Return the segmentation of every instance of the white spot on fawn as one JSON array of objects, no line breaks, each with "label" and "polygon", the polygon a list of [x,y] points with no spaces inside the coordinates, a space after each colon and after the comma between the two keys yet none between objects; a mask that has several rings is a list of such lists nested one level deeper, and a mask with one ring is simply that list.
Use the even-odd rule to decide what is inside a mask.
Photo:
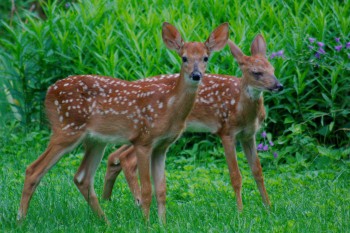
[{"label": "white spot on fawn", "polygon": [[83,169],[76,177],[77,182],[80,183],[81,183],[85,175],[85,171]]}]

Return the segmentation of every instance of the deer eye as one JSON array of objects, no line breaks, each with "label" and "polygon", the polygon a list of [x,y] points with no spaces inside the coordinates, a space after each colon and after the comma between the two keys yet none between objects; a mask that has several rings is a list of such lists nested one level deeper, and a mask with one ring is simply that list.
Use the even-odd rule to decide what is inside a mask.
[{"label": "deer eye", "polygon": [[188,61],[187,57],[183,56],[185,57],[182,57],[182,60],[184,63]]},{"label": "deer eye", "polygon": [[253,71],[252,73],[255,78],[258,79],[263,75],[263,74],[264,73],[260,72]]},{"label": "deer eye", "polygon": [[208,57],[204,57],[203,61],[204,59],[204,62],[206,62],[208,61]]}]

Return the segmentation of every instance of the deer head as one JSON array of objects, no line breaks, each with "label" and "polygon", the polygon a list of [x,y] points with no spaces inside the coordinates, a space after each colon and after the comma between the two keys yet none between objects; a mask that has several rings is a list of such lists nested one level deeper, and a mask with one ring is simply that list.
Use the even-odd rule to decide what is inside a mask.
[{"label": "deer head", "polygon": [[239,47],[229,40],[228,43],[230,47],[231,52],[237,61],[242,71],[243,76],[242,83],[244,83],[250,91],[255,91],[260,94],[263,91],[273,91],[275,92],[283,90],[283,85],[278,81],[274,74],[274,68],[269,62],[266,58],[266,43],[262,35],[258,34],[255,38],[251,46],[251,56],[247,56],[241,51]]},{"label": "deer head", "polygon": [[209,37],[204,43],[196,42],[184,42],[180,34],[176,28],[172,25],[165,22],[163,25],[162,37],[165,44],[168,48],[177,52],[182,59],[181,75],[183,75],[186,82],[189,82],[196,86],[202,78],[205,72],[208,60],[211,52],[219,50],[223,48],[226,44],[228,39],[229,33],[229,27],[228,23],[224,23],[220,25],[217,29],[212,32]]}]

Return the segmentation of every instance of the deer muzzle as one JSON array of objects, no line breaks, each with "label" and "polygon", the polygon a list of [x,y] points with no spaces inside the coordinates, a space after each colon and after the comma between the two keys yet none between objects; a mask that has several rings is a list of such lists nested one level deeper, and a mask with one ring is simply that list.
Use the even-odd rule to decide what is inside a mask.
[{"label": "deer muzzle", "polygon": [[276,85],[276,88],[274,88],[278,91],[282,91],[284,88],[282,84],[278,82]]},{"label": "deer muzzle", "polygon": [[200,81],[201,80],[203,75],[202,74],[202,73],[198,71],[194,71],[190,74],[190,78],[194,81]]},{"label": "deer muzzle", "polygon": [[268,90],[274,92],[278,92],[283,90],[283,86],[280,82],[276,80],[276,81],[275,85],[271,88]]},{"label": "deer muzzle", "polygon": [[270,90],[268,91],[277,92],[281,91],[283,90],[283,86],[273,74],[271,78],[273,79],[274,85],[268,89]]}]

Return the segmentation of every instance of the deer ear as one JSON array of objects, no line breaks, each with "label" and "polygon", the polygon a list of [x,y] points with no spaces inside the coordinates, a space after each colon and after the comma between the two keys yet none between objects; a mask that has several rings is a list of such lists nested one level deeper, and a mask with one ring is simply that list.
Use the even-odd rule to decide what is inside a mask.
[{"label": "deer ear", "polygon": [[251,50],[251,54],[254,55],[261,54],[259,55],[266,56],[266,43],[264,37],[260,34],[258,34],[255,38],[253,42],[252,41]]},{"label": "deer ear", "polygon": [[227,22],[222,24],[213,31],[208,38],[205,43],[206,46],[210,52],[220,50],[225,46],[229,37],[229,25]]},{"label": "deer ear", "polygon": [[163,41],[167,47],[167,48],[177,51],[179,54],[184,42],[180,34],[176,28],[176,27],[166,22],[164,22],[162,28],[162,37]]},{"label": "deer ear", "polygon": [[230,48],[230,50],[232,54],[239,64],[240,62],[241,64],[244,55],[243,53],[237,45],[230,40],[228,40],[228,44]]}]

